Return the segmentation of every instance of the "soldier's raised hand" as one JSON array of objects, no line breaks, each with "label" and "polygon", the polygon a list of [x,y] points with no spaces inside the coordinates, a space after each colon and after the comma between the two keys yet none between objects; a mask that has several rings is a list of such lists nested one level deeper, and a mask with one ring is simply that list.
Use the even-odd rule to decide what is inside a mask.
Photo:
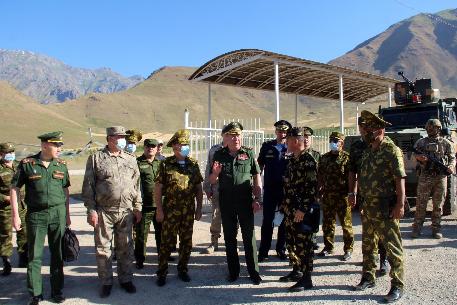
[{"label": "soldier's raised hand", "polygon": [[217,161],[216,160],[213,164],[212,168],[212,172],[216,175],[218,176],[221,173],[222,169],[222,164]]}]

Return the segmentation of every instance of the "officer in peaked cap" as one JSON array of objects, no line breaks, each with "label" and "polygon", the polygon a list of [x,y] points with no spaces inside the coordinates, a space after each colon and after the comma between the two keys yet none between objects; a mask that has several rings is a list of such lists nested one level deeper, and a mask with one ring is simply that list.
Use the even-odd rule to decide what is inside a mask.
[{"label": "officer in peaked cap", "polygon": [[137,129],[133,129],[125,131],[127,135],[126,138],[127,144],[125,150],[128,152],[133,153],[136,151],[137,145],[138,142],[141,141],[142,137],[142,132]]},{"label": "officer in peaked cap", "polygon": [[10,193],[13,216],[13,226],[17,231],[21,231],[21,222],[18,211],[18,194],[21,187],[25,184],[25,200],[27,207],[27,240],[29,248],[28,267],[27,273],[28,279],[28,289],[31,295],[30,304],[37,304],[43,299],[42,292],[42,279],[41,275],[42,255],[45,237],[48,236],[48,242],[51,255],[51,297],[55,303],[62,303],[65,299],[62,293],[64,279],[62,253],[62,239],[66,225],[70,225],[69,204],[69,191],[70,181],[66,162],[58,158],[63,142],[61,130],[37,136],[41,141],[41,151],[37,154],[22,160],[19,165],[18,170],[11,183],[12,187]]},{"label": "officer in peaked cap", "polygon": [[[276,139],[265,142],[262,144],[257,161],[260,168],[264,175],[263,194],[263,218],[261,230],[261,240],[259,248],[258,260],[261,262],[268,258],[268,252],[271,246],[273,230],[272,224],[277,210],[283,198],[283,177],[286,169],[287,163],[285,156],[287,151],[286,138],[286,133],[292,126],[287,120],[280,120],[274,123]],[[276,246],[276,254],[282,260],[286,260],[287,256],[285,252],[285,230],[284,221],[279,225]]]},{"label": "officer in peaked cap", "polygon": [[190,133],[188,130],[184,129],[179,129],[181,130],[176,131],[174,135],[170,139],[167,144],[167,147],[171,147],[174,145],[172,144],[178,143],[184,145],[189,145],[190,141]]},{"label": "officer in peaked cap", "polygon": [[[2,275],[6,276],[9,275],[12,269],[10,259],[13,251],[11,213],[10,196],[10,191],[11,181],[17,170],[19,163],[16,159],[15,154],[15,148],[13,144],[9,142],[4,143],[0,143],[0,255],[3,261],[3,271]],[[19,267],[23,268],[27,266],[27,240],[25,226],[25,215],[27,211],[24,201],[24,194],[22,188],[21,195],[21,202],[19,202],[19,212],[21,221],[24,225],[23,229],[17,232],[17,251],[19,255]]]},{"label": "officer in peaked cap", "polygon": [[368,128],[377,129],[381,129],[391,125],[390,123],[384,120],[380,117],[364,109],[361,113],[361,118],[364,123]]},{"label": "officer in peaked cap", "polygon": [[219,198],[226,250],[227,261],[229,272],[228,281],[233,282],[238,279],[240,271],[240,265],[237,250],[237,241],[238,221],[241,228],[247,267],[251,280],[255,285],[259,285],[262,280],[259,274],[257,256],[256,241],[254,231],[254,213],[261,209],[261,184],[260,169],[251,148],[241,146],[241,133],[243,129],[242,125],[237,122],[231,122],[225,126],[222,130],[227,146],[215,152],[214,156],[214,160],[209,178],[209,182],[213,185],[219,182]]}]

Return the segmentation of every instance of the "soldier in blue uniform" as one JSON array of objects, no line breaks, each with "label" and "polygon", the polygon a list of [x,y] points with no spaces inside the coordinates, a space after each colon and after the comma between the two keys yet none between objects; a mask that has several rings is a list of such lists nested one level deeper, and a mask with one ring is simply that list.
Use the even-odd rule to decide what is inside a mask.
[{"label": "soldier in blue uniform", "polygon": [[[276,139],[269,141],[263,143],[257,160],[260,167],[264,174],[263,201],[263,218],[261,230],[261,239],[258,257],[258,261],[261,262],[268,258],[268,252],[271,246],[273,230],[273,221],[275,213],[283,198],[283,180],[287,162],[285,155],[287,151],[286,138],[287,131],[292,127],[288,121],[284,120],[280,120],[274,124],[275,128]],[[281,260],[286,260],[287,256],[285,252],[285,226],[283,221],[278,228],[278,232],[276,246],[276,253]]]}]

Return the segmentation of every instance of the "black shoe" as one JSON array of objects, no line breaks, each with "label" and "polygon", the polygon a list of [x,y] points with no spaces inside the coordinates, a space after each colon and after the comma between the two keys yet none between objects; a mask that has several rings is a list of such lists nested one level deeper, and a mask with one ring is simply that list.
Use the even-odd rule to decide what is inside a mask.
[{"label": "black shoe", "polygon": [[12,268],[11,263],[8,257],[2,257],[3,261],[3,269],[2,276],[7,276],[11,274]]},{"label": "black shoe", "polygon": [[285,276],[280,277],[279,280],[281,282],[296,282],[300,280],[302,278],[303,274],[299,271],[295,269],[293,269],[290,273]]},{"label": "black shoe", "polygon": [[384,298],[385,303],[392,303],[398,301],[403,295],[404,294],[403,289],[396,287],[392,287],[389,292]]},{"label": "black shoe", "polygon": [[28,264],[28,257],[26,252],[23,252],[19,254],[19,258],[18,267],[21,268],[26,268]]},{"label": "black shoe", "polygon": [[375,287],[375,281],[373,281],[369,280],[364,277],[363,276],[359,284],[354,287],[356,289],[354,290],[362,291],[366,290],[366,289]]},{"label": "black shoe", "polygon": [[51,301],[54,303],[59,303],[59,304],[64,302],[65,300],[65,298],[61,292],[59,293],[51,294]]},{"label": "black shoe", "polygon": [[28,305],[38,305],[41,299],[41,301],[43,300],[43,296],[41,295],[37,295],[39,296],[35,296],[31,297],[28,303]]},{"label": "black shoe", "polygon": [[259,285],[262,281],[262,279],[258,273],[256,273],[251,275],[250,274],[250,278],[253,284],[255,285]]},{"label": "black shoe", "polygon": [[285,261],[283,260],[287,260],[287,256],[284,250],[280,250],[276,252],[279,259]]},{"label": "black shoe", "polygon": [[288,288],[288,291],[291,292],[298,292],[304,290],[313,288],[313,286],[311,278],[311,274],[308,272],[303,275],[300,280],[299,280],[292,286]]},{"label": "black shoe", "polygon": [[227,281],[230,283],[232,283],[238,280],[239,276],[240,275],[230,275],[227,277]]},{"label": "black shoe", "polygon": [[132,282],[130,281],[128,282],[122,283],[120,284],[121,288],[123,288],[126,292],[131,294],[136,293],[136,288]]},{"label": "black shoe", "polygon": [[103,285],[100,289],[99,296],[102,298],[106,298],[110,295],[112,287],[112,285]]},{"label": "black shoe", "polygon": [[165,285],[166,283],[166,276],[158,276],[157,280],[156,282],[157,286],[161,287]]},{"label": "black shoe", "polygon": [[264,255],[260,254],[258,256],[258,262],[263,262],[267,260],[268,260],[268,255]]},{"label": "black shoe", "polygon": [[143,269],[144,267],[144,262],[140,261],[136,261],[136,268],[139,269]]},{"label": "black shoe", "polygon": [[322,251],[317,254],[317,256],[322,257],[324,257],[329,256],[333,254],[333,250],[328,250],[324,248]]},{"label": "black shoe", "polygon": [[379,276],[385,276],[387,274],[388,268],[388,261],[386,259],[382,259],[380,263]]},{"label": "black shoe", "polygon": [[344,261],[349,261],[352,257],[352,252],[348,251],[346,251],[343,256],[342,259]]},{"label": "black shoe", "polygon": [[190,282],[191,280],[191,279],[188,274],[187,272],[179,272],[178,274],[178,278],[182,280],[184,282]]}]

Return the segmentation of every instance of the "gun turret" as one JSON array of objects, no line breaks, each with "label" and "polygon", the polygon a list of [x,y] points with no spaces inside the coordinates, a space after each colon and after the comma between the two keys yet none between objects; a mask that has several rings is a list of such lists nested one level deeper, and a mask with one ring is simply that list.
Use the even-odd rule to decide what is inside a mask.
[{"label": "gun turret", "polygon": [[416,79],[414,82],[410,80],[404,75],[403,71],[401,71],[397,74],[403,78],[404,82],[400,82],[395,84],[394,91],[394,97],[396,104],[402,105],[420,103],[430,103],[431,101],[432,92],[431,79]]}]

